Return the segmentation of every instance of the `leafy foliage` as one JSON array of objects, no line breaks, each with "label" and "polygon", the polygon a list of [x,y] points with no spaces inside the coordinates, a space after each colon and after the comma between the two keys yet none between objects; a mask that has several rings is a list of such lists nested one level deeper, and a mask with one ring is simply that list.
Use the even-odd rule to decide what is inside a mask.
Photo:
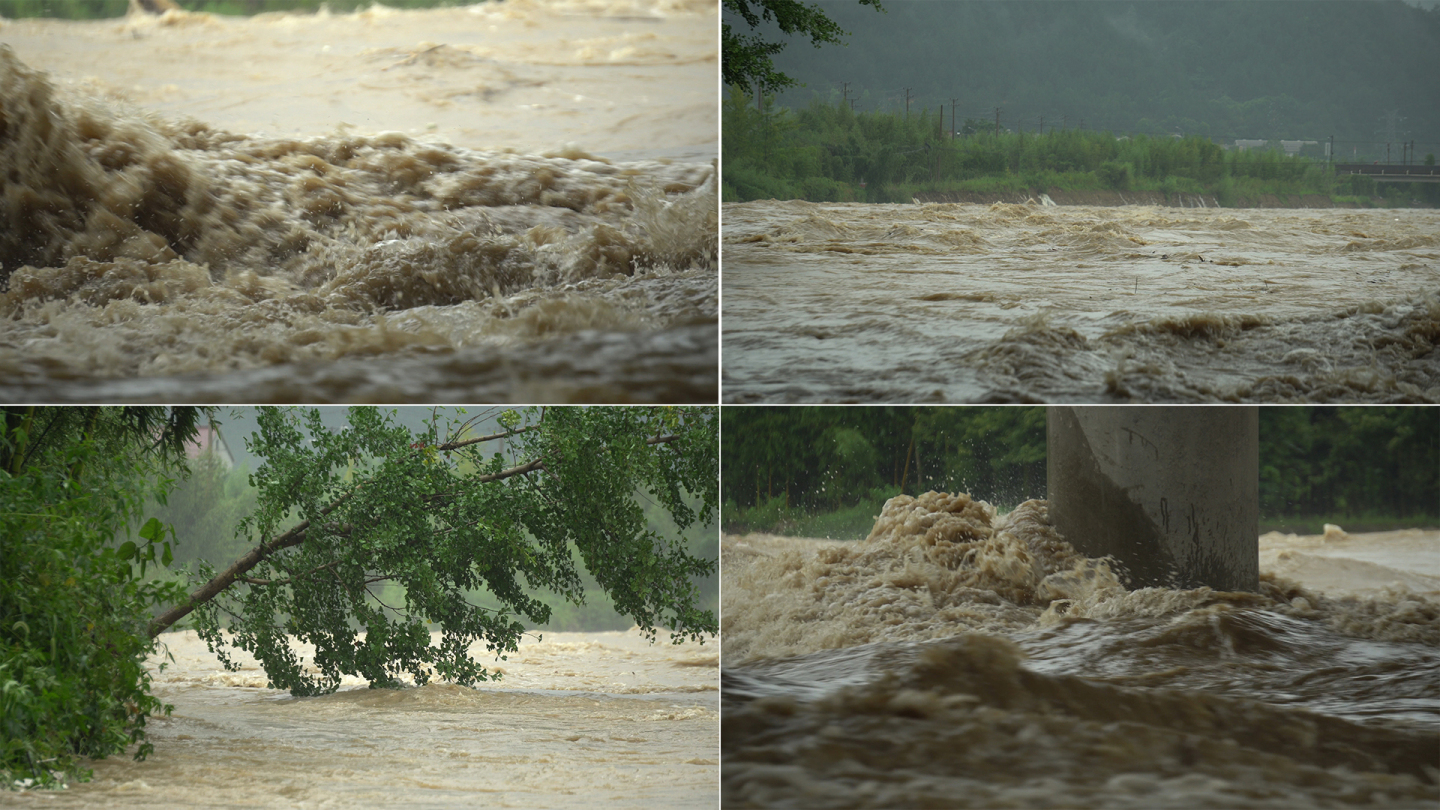
[{"label": "leafy foliage", "polygon": [[190,474],[170,491],[163,503],[151,500],[146,513],[171,526],[175,537],[174,558],[179,565],[195,565],[201,560],[223,562],[238,558],[255,544],[250,537],[235,537],[234,527],[254,509],[259,492],[249,484],[249,470],[243,466],[227,470],[213,453],[206,453],[189,462]]},{"label": "leafy foliage", "polygon": [[829,511],[874,499],[876,487],[888,487],[891,494],[916,494],[930,489],[959,490],[993,501],[1014,502],[1043,495],[1045,453],[1043,408],[988,408],[886,407],[756,407],[726,410],[723,415],[724,493],[727,502],[742,506]]},{"label": "leafy foliage", "polygon": [[[763,22],[773,22],[785,35],[806,34],[817,49],[823,44],[842,44],[847,33],[826,16],[819,7],[794,0],[723,0],[723,7],[741,19],[752,31]],[[758,86],[761,93],[770,93],[796,84],[795,80],[775,70],[771,58],[785,48],[785,43],[768,41],[755,34],[746,35],[737,33],[727,21],[722,26],[722,49],[723,81],[729,85],[748,87]],[[860,5],[869,5],[883,13],[879,0],[859,0]]]},{"label": "leafy foliage", "polygon": [[1260,412],[1260,464],[1261,514],[1274,517],[1313,515],[1345,516],[1376,515],[1440,517],[1440,411],[1425,407],[1379,407],[1349,408],[1327,406],[1300,408],[1262,408]]},{"label": "leafy foliage", "polygon": [[[725,409],[723,420],[723,524],[727,531],[765,530],[846,538],[863,537],[884,499],[900,493],[915,494],[931,489],[965,492],[1000,505],[1046,496],[1045,411],[1039,407],[885,407],[758,407]],[[1260,412],[1260,515],[1269,520],[1295,516],[1389,516],[1433,520],[1440,516],[1440,420],[1434,408],[1392,407],[1315,407],[1262,408]]]},{"label": "leafy foliage", "polygon": [[0,559],[0,768],[6,781],[55,784],[67,776],[84,779],[89,773],[75,764],[75,757],[102,758],[140,742],[135,757],[142,760],[153,748],[144,740],[147,716],[170,709],[148,693],[150,678],[144,663],[156,646],[145,631],[151,607],[184,598],[184,591],[172,583],[145,580],[146,567],[168,565],[172,558],[171,533],[157,520],[145,521],[136,538],[112,548],[114,538],[136,522],[148,497],[162,498],[173,482],[164,472],[183,472],[183,444],[205,412],[195,409],[7,408],[0,444],[0,534],[5,543]]},{"label": "leafy foliage", "polygon": [[758,109],[743,93],[732,93],[724,106],[724,182],[728,201],[797,197],[815,201],[909,202],[916,191],[1044,191],[1053,188],[1139,190],[1238,197],[1278,193],[1332,193],[1340,188],[1326,163],[1273,150],[1227,151],[1203,137],[1118,136],[1100,131],[1054,130],[1042,134],[1001,132],[967,123],[968,134],[948,135],[949,121],[937,111],[919,110],[907,116],[897,113],[854,113],[849,106],[815,101],[799,112],[776,106],[773,97],[766,97]]},{"label": "leafy foliage", "polygon": [[[251,478],[258,492],[257,509],[235,531],[261,538],[255,549],[212,581],[150,628],[157,633],[193,608],[199,633],[228,667],[236,667],[226,648],[247,649],[262,663],[273,686],[306,696],[334,691],[345,674],[359,675],[376,687],[396,687],[405,673],[422,685],[434,677],[469,685],[493,676],[467,652],[478,641],[500,657],[516,650],[524,620],[547,622],[551,609],[531,592],[545,590],[577,603],[585,596],[574,553],[622,612],[653,638],[659,625],[672,629],[672,639],[700,639],[717,631],[713,612],[698,609],[695,578],[712,574],[716,563],[689,555],[683,539],[650,530],[635,493],[642,492],[665,509],[679,529],[712,519],[718,499],[715,408],[567,408],[511,412],[500,420],[507,430],[490,437],[443,438],[438,422],[417,435],[371,408],[355,408],[344,430],[328,431],[317,414],[265,409],[249,450],[264,459]],[[314,661],[307,667],[290,645],[290,637],[315,645]],[[486,593],[500,608],[479,608],[470,597]],[[484,455],[483,445],[503,442],[505,450]],[[432,647],[430,625],[439,625],[440,643]],[[385,585],[400,601],[381,601]]]}]

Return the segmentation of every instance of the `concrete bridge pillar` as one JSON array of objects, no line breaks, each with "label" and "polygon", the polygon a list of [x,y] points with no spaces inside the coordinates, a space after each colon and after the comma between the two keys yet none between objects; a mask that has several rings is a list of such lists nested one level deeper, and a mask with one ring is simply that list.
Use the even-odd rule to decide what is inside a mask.
[{"label": "concrete bridge pillar", "polygon": [[1258,409],[1245,406],[1187,407],[1076,407],[1052,406],[1047,409],[1048,492],[1050,521],[1076,548],[1091,556],[1112,555],[1119,563],[1129,587],[1191,588],[1203,585],[1226,591],[1258,590]]}]

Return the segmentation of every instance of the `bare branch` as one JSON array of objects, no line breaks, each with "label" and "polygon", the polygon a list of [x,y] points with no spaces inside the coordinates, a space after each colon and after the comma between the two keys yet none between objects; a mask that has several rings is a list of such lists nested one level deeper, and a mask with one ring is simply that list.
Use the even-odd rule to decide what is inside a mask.
[{"label": "bare branch", "polygon": [[448,442],[436,446],[436,449],[443,452],[458,449],[470,445],[505,438],[527,432],[538,428],[539,424],[474,438]]}]

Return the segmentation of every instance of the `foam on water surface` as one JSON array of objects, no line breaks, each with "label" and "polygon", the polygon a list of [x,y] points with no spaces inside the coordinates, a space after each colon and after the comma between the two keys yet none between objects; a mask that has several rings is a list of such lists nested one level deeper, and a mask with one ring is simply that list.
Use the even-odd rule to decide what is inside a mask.
[{"label": "foam on water surface", "polygon": [[1440,402],[1440,255],[1434,233],[1440,230],[1440,214],[1433,210],[1304,210],[952,204],[889,205],[760,201],[725,205],[725,402],[1314,402]]},{"label": "foam on water surface", "polygon": [[[689,39],[713,12],[686,4],[508,3],[501,9],[398,12],[378,7],[351,15],[274,15],[237,19],[183,13],[86,24],[45,21],[8,22],[0,62],[0,165],[5,172],[0,241],[0,387],[11,400],[441,401],[451,399],[551,401],[713,401],[718,342],[718,215],[713,160],[677,161],[643,145],[681,144],[692,135],[651,130],[632,116],[628,142],[595,136],[566,143],[532,134],[446,142],[442,130],[383,131],[376,123],[409,124],[426,109],[464,108],[471,117],[486,115],[485,95],[438,103],[430,85],[474,81],[467,66],[495,62],[468,40],[488,30],[493,52],[515,47],[514,59],[539,58],[534,28],[549,26],[550,51],[590,14],[597,25],[581,50],[612,44],[604,56],[575,57],[575,71],[653,64],[655,89],[703,66],[714,46]],[[291,125],[273,133],[249,120],[188,117],[224,110],[193,96],[160,114],[152,91],[128,93],[105,81],[76,78],[76,67],[40,44],[72,38],[115,53],[103,76],[153,75],[174,55],[209,48],[230,71],[212,79],[223,84],[266,58],[275,38],[323,37],[353,47],[421,32],[448,36],[453,45],[431,43],[382,65],[371,50],[362,77],[279,53],[246,88],[226,87],[221,94]],[[416,93],[424,97],[377,110],[360,126],[301,98],[384,99]],[[18,50],[47,61],[69,74],[60,79],[26,64]],[[581,105],[598,132],[610,131],[609,112]],[[537,76],[529,92],[550,92],[566,78]],[[715,121],[712,66],[708,135]],[[410,76],[393,87],[391,67]],[[131,44],[137,36],[150,42],[144,54]],[[277,86],[287,64],[295,74]]]},{"label": "foam on water surface", "polygon": [[[1125,588],[1106,560],[1082,556],[1049,526],[1044,502],[1030,500],[1005,516],[961,493],[892,498],[865,541],[841,542],[751,535],[724,539],[722,788],[725,806],[1103,806],[1126,807],[1358,805],[1411,806],[1434,800],[1440,776],[1440,601],[1433,591],[1414,591],[1399,574],[1384,589],[1315,589],[1264,566],[1258,593]],[[1370,544],[1393,563],[1435,555],[1440,533],[1414,532]],[[1363,578],[1374,576],[1373,562],[1348,566]],[[1274,552],[1277,538],[1266,538],[1261,553]]]}]

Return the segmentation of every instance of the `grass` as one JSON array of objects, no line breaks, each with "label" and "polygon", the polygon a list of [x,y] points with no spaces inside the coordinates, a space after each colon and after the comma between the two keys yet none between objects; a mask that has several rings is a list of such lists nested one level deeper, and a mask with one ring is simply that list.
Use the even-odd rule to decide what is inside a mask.
[{"label": "grass", "polygon": [[[739,507],[732,501],[727,501],[722,509],[722,530],[730,534],[742,534],[756,532],[786,536],[818,538],[847,541],[864,540],[869,534],[886,501],[899,493],[895,488],[881,487],[871,491],[868,496],[856,504],[831,511],[809,511],[799,508],[785,508],[783,496],[770,499],[767,503],[748,508]],[[1014,504],[996,505],[997,514],[1003,515],[1013,510]]]},{"label": "grass", "polygon": [[1260,521],[1260,534],[1275,531],[1286,534],[1309,535],[1323,535],[1325,523],[1337,525],[1349,534],[1391,531],[1405,529],[1425,529],[1432,530],[1440,528],[1440,517],[1433,515],[1421,515],[1398,517],[1386,515],[1362,514],[1358,515],[1340,515],[1292,517],[1262,517]]}]

